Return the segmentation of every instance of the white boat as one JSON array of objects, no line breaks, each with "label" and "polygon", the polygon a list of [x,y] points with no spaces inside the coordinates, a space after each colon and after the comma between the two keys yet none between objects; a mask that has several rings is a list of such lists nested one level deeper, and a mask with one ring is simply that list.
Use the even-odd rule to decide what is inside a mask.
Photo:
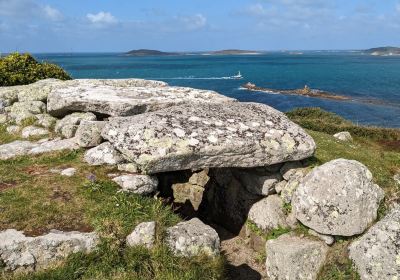
[{"label": "white boat", "polygon": [[238,79],[236,80],[243,79],[243,75],[242,77],[240,70],[238,73],[239,74],[237,74],[233,76],[230,77],[233,79]]}]

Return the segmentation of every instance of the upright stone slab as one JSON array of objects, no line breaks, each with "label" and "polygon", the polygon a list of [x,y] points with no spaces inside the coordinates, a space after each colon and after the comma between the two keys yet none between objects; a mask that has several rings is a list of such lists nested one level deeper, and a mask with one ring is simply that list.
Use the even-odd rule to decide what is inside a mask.
[{"label": "upright stone slab", "polygon": [[282,113],[266,105],[253,103],[231,103],[203,104],[176,106],[158,111],[125,118],[112,118],[103,130],[102,135],[106,139],[129,160],[136,163],[144,172],[154,173],[190,169],[198,170],[209,167],[249,167],[264,166],[282,162],[299,160],[312,156],[315,150],[315,144],[312,138],[300,127],[292,122]]},{"label": "upright stone slab", "polygon": [[293,196],[292,204],[294,213],[297,219],[307,226],[322,234],[332,235],[351,236],[362,233],[376,218],[379,205],[384,196],[383,190],[372,181],[372,175],[365,165],[353,160],[337,159],[317,167],[302,179],[300,184]]},{"label": "upright stone slab", "polygon": [[53,88],[48,97],[48,109],[49,113],[55,116],[63,116],[69,113],[78,111],[91,112],[112,116],[128,116],[156,110],[180,104],[189,104],[205,102],[230,102],[235,100],[224,96],[213,91],[179,87],[172,87],[163,82],[137,79],[126,79],[124,80],[79,80],[69,81],[65,84],[57,88]]},{"label": "upright stone slab", "polygon": [[374,279],[387,280],[400,279],[400,251],[400,205],[398,205],[392,209],[388,215],[372,227],[362,236],[351,244],[349,248],[350,256],[356,267],[362,280],[376,280]]}]

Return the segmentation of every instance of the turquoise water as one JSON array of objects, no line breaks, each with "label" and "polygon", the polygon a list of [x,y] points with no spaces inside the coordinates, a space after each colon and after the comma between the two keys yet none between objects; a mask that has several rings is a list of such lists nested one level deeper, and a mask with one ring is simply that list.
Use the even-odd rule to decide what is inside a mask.
[{"label": "turquoise water", "polygon": [[[240,100],[264,103],[283,111],[287,111],[297,107],[319,107],[338,114],[357,123],[371,125],[391,127],[400,127],[400,57],[375,57],[355,52],[306,52],[301,55],[292,55],[288,53],[270,53],[262,55],[228,56],[215,56],[191,55],[160,57],[128,57],[118,54],[36,54],[37,59],[53,62],[63,67],[75,78],[141,78],[162,80],[167,82],[171,85],[188,86],[197,88],[214,90],[220,93]],[[351,101],[346,102],[298,96],[252,92],[240,89],[240,85],[250,81],[258,86],[277,89],[286,89],[301,88],[307,85],[313,88],[351,97]],[[243,76],[243,80],[225,79],[235,74],[240,70]]]}]

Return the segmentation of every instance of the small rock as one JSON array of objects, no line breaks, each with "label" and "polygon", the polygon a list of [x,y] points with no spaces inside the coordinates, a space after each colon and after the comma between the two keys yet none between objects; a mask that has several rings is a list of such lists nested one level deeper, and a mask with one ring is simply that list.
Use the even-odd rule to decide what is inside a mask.
[{"label": "small rock", "polygon": [[57,121],[57,119],[48,114],[39,114],[35,116],[37,118],[36,125],[43,126],[41,127],[48,128],[52,128],[55,124]]},{"label": "small rock", "polygon": [[275,191],[277,194],[281,194],[282,191],[284,187],[285,187],[288,182],[284,180],[283,180],[279,182],[275,185]]},{"label": "small rock", "polygon": [[376,280],[374,279],[391,280],[397,279],[400,275],[400,205],[397,205],[391,210],[387,216],[373,226],[362,236],[351,244],[349,248],[349,254],[355,265],[362,280]]},{"label": "small rock", "polygon": [[353,139],[350,133],[346,131],[342,131],[344,132],[340,132],[333,135],[333,137],[334,137],[339,140],[342,141],[352,141]]},{"label": "small rock", "polygon": [[302,169],[303,167],[302,163],[298,161],[294,161],[290,162],[287,162],[281,167],[280,172],[282,176],[285,180],[289,180],[294,174],[296,174],[298,169]]},{"label": "small rock", "polygon": [[8,122],[9,120],[9,118],[7,114],[2,114],[4,113],[0,114],[0,124],[4,124]]},{"label": "small rock", "polygon": [[63,176],[71,177],[75,175],[76,171],[76,169],[74,168],[68,168],[63,170],[59,173]]},{"label": "small rock", "polygon": [[288,234],[285,234],[274,240],[268,240],[266,246],[266,255],[267,253],[266,263],[267,273],[271,280],[316,280],[320,269],[321,269],[325,261],[328,250],[327,246],[322,242],[299,237]]},{"label": "small rock", "polygon": [[10,127],[9,125],[6,129],[6,131],[10,134],[15,134],[20,133],[18,132],[22,129],[21,128],[20,126],[12,125]]},{"label": "small rock", "polygon": [[151,249],[154,245],[155,242],[156,224],[153,220],[152,222],[144,222],[139,224],[134,230],[127,238],[126,241],[128,246],[134,246],[141,245],[146,247],[147,248]]},{"label": "small rock", "polygon": [[99,241],[99,239],[96,233],[63,232],[57,231],[52,231],[46,235],[35,237],[27,237],[20,231],[10,229],[0,232],[0,260],[4,266],[6,271],[11,271],[15,272],[30,271],[49,268],[66,258],[70,254],[79,252],[88,253],[94,250]]},{"label": "small rock", "polygon": [[261,175],[263,176],[258,175],[253,172],[249,171],[241,171],[239,177],[240,180],[247,190],[251,193],[259,195],[267,196],[275,192],[275,186],[282,178],[279,173],[274,174],[270,175]]},{"label": "small rock", "polygon": [[30,150],[29,150],[28,154],[33,154],[33,155],[46,153],[59,151],[66,150],[75,150],[79,149],[79,147],[74,139],[56,139],[45,142],[39,141],[35,143],[37,145]]},{"label": "small rock", "polygon": [[25,155],[29,153],[32,149],[38,146],[38,144],[27,141],[20,141],[18,140],[13,142],[1,145],[0,146],[0,160],[6,160]]},{"label": "small rock", "polygon": [[294,194],[292,202],[293,210],[298,220],[308,227],[320,233],[330,235],[352,236],[363,232],[376,218],[379,205],[384,196],[383,190],[372,181],[372,173],[362,164],[354,160],[336,159],[313,169],[302,181]]},{"label": "small rock", "polygon": [[278,195],[272,195],[265,198],[254,204],[251,208],[249,212],[248,218],[253,222],[261,229],[265,231],[269,231],[275,229],[288,227],[287,226],[285,214],[282,207],[283,203],[281,199]]},{"label": "small rock", "polygon": [[124,164],[118,164],[118,170],[120,171],[124,171],[132,173],[138,173],[139,171],[137,165],[133,163],[128,163]]},{"label": "small rock", "polygon": [[81,121],[81,122],[76,132],[75,136],[77,140],[77,143],[82,147],[94,147],[101,144],[103,140],[102,135],[101,137],[101,132],[105,125],[105,122],[101,121]]},{"label": "small rock", "polygon": [[320,234],[317,232],[311,229],[309,229],[308,232],[310,235],[317,237],[323,241],[328,245],[332,245],[335,241],[334,237],[327,235]]},{"label": "small rock", "polygon": [[156,191],[158,186],[158,180],[156,177],[145,175],[123,175],[113,179],[113,181],[117,183],[122,189],[124,191],[139,194],[145,195],[150,194]]},{"label": "small rock", "polygon": [[115,165],[123,162],[124,160],[119,152],[116,150],[114,148],[109,142],[105,142],[96,147],[93,148],[87,151],[86,152],[84,156],[84,160],[91,165]]},{"label": "small rock", "polygon": [[46,112],[46,104],[40,101],[25,101],[23,102],[18,102],[14,103],[11,107],[8,107],[10,112],[10,117],[15,120],[16,124],[21,124],[27,119],[31,118],[35,118],[35,115],[40,114],[42,114]]},{"label": "small rock", "polygon": [[22,138],[26,138],[38,136],[44,136],[49,134],[49,131],[46,129],[34,126],[28,126],[24,128],[21,133],[22,137]]},{"label": "small rock", "polygon": [[393,179],[399,186],[400,184],[400,173],[397,173],[399,174],[395,174],[393,177]]},{"label": "small rock", "polygon": [[71,114],[66,116],[62,119],[58,121],[57,122],[55,128],[55,132],[60,134],[64,137],[66,138],[70,138],[74,137],[75,134],[81,121],[85,120],[90,121],[94,121],[96,120],[96,116],[92,113],[73,113]]},{"label": "small rock", "polygon": [[295,229],[297,228],[299,224],[298,221],[295,216],[293,212],[291,212],[287,215],[286,219],[286,223],[290,229]]},{"label": "small rock", "polygon": [[203,254],[210,256],[214,256],[219,255],[220,249],[220,240],[218,234],[214,229],[207,225],[197,218],[194,218],[188,221],[181,222],[174,226],[167,229],[166,238],[167,244],[174,253],[175,255],[188,257],[197,256]]}]

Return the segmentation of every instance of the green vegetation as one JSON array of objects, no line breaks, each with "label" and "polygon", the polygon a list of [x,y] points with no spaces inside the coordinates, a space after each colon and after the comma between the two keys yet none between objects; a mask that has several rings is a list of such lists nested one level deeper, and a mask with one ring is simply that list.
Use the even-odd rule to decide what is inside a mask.
[{"label": "green vegetation", "polygon": [[[72,255],[61,267],[33,274],[12,276],[0,271],[0,278],[10,280],[53,279],[195,279],[221,279],[223,272],[223,258],[210,259],[205,257],[191,258],[192,259],[176,257],[162,243],[166,228],[177,223],[180,219],[163,200],[118,192],[118,187],[108,179],[107,174],[116,171],[108,167],[93,167],[83,164],[82,152],[64,152],[38,157],[24,157],[14,160],[0,162],[0,230],[11,228],[22,230],[29,235],[39,235],[47,233],[50,229],[88,231],[96,230],[100,234],[102,241],[100,248],[88,256],[81,254]],[[138,223],[151,220],[157,221],[156,247],[150,251],[144,248],[126,248],[125,239]],[[52,173],[49,169],[60,168],[76,167],[79,173],[72,177],[65,177]]]},{"label": "green vegetation", "polygon": [[362,137],[370,139],[377,140],[384,142],[389,146],[397,146],[400,150],[400,130],[387,128],[373,127],[359,126],[333,113],[328,112],[318,108],[300,108],[286,113],[289,118],[304,128],[325,133],[332,134],[343,131],[349,131],[354,136]]},{"label": "green vegetation", "polygon": [[0,57],[0,86],[9,86],[29,84],[35,82],[39,80],[50,78],[54,78],[64,80],[68,80],[72,78],[68,74],[60,67],[56,65],[47,63],[40,63],[35,60],[30,54],[24,54],[14,53],[4,57]]}]

